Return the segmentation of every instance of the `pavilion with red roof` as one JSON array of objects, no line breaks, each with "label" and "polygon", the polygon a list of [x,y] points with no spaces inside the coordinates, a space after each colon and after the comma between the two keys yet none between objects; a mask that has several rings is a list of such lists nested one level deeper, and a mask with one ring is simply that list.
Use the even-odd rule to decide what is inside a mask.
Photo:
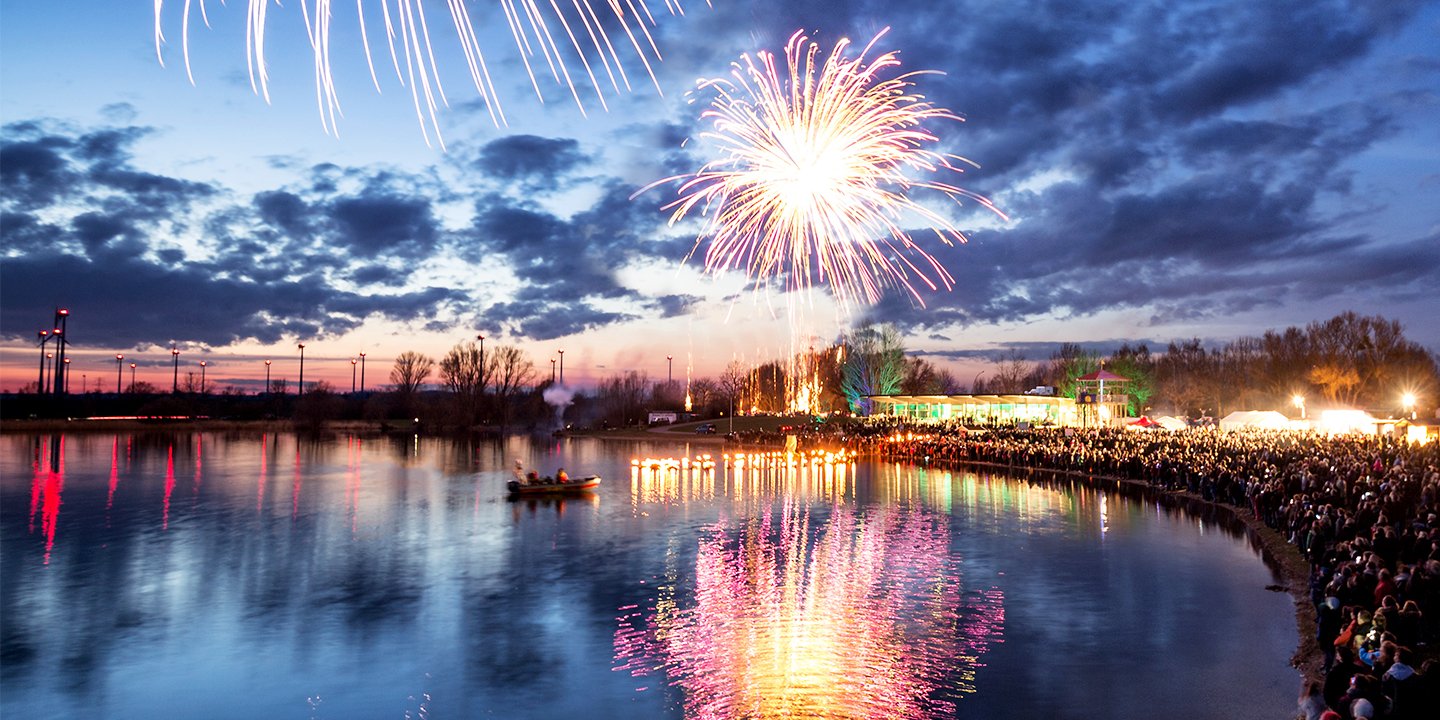
[{"label": "pavilion with red roof", "polygon": [[[1076,378],[1076,400],[1081,412],[1081,421],[1083,425],[1109,425],[1113,418],[1128,418],[1129,395],[1115,392],[1118,386],[1123,390],[1123,383],[1129,383],[1129,379],[1108,371],[1102,367],[1096,371]],[[1110,387],[1107,392],[1107,383]]]}]

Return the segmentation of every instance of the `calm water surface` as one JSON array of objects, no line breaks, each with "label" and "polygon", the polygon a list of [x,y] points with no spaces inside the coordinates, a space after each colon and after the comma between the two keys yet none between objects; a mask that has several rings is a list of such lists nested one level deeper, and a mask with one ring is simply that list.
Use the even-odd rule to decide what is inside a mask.
[{"label": "calm water surface", "polygon": [[[445,440],[200,433],[0,435],[0,713],[7,717],[116,718],[767,718],[1283,718],[1292,714],[1299,678],[1287,665],[1296,641],[1290,596],[1263,589],[1275,580],[1246,539],[1182,512],[1077,486],[1044,486],[998,475],[928,470],[903,465],[752,462],[632,467],[632,458],[697,458],[711,447],[580,440],[467,444]],[[543,470],[604,476],[599,492],[583,498],[506,501],[502,487],[516,458]]]}]

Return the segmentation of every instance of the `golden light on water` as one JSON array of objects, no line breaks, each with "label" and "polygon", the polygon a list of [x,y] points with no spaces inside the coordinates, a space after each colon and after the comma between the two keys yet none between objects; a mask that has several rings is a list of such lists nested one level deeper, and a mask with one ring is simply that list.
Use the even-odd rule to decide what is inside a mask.
[{"label": "golden light on water", "polygon": [[940,263],[913,241],[905,226],[926,226],[945,245],[965,240],[946,213],[911,198],[911,192],[924,189],[953,204],[968,199],[1005,217],[988,199],[930,175],[961,172],[965,159],[931,149],[939,140],[925,124],[961,119],[915,92],[915,78],[927,72],[899,73],[899,56],[892,51],[867,59],[884,30],[853,58],[848,39],[841,39],[822,60],[820,46],[798,31],[789,39],[782,59],[763,51],[734,63],[729,76],[700,81],[699,92],[714,92],[714,99],[699,117],[710,128],[699,137],[715,149],[714,157],[691,175],[663,180],[649,187],[679,180],[678,199],[669,205],[672,225],[695,213],[707,218],[696,248],[708,238],[704,267],[713,274],[741,269],[759,286],[782,277],[788,290],[805,290],[827,284],[843,305],[877,302],[886,286],[902,287],[923,306],[920,288],[952,287],[954,279]]},{"label": "golden light on water", "polygon": [[949,548],[948,519],[914,507],[885,506],[861,513],[851,505],[836,505],[819,514],[803,503],[786,500],[734,525],[722,521],[707,531],[696,556],[693,599],[676,591],[680,573],[671,571],[649,607],[627,606],[615,636],[616,668],[630,672],[644,688],[656,679],[681,689],[687,718],[920,718],[950,716],[959,698],[974,689],[974,670],[991,643],[1001,642],[1004,622],[1003,596],[997,588],[967,592]]}]

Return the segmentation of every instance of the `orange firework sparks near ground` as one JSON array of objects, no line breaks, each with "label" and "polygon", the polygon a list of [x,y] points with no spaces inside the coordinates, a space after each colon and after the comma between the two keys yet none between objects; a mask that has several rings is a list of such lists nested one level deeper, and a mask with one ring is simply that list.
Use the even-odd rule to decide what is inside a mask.
[{"label": "orange firework sparks near ground", "polygon": [[[617,93],[632,88],[620,57],[632,51],[657,91],[661,91],[650,64],[662,58],[649,29],[657,23],[645,0],[605,0],[597,11],[590,0],[570,0],[571,11],[563,10],[561,4],[539,0],[497,0],[536,95],[544,100],[536,74],[546,72],[569,92],[583,115],[586,111],[577,82],[582,70],[601,107],[607,109],[603,86],[608,83]],[[383,20],[383,37],[399,82],[408,88],[427,143],[431,142],[427,124],[443,148],[436,114],[441,104],[448,106],[422,0],[393,0],[380,0],[378,13],[370,2],[372,18]],[[298,0],[313,54],[317,98],[322,124],[328,132],[335,132],[340,106],[331,65],[330,41],[333,0]],[[497,127],[507,122],[465,0],[444,0],[472,81]],[[246,56],[252,90],[269,100],[265,37],[267,13],[272,0],[248,0],[246,19]],[[184,0],[180,39],[187,75],[191,78],[189,47],[192,7],[197,4],[201,21],[210,26],[205,0]],[[364,2],[356,0],[355,6],[361,40],[371,79],[377,90],[381,89],[372,55]],[[154,35],[157,57],[163,65],[162,0],[154,0]],[[670,14],[684,15],[683,0],[664,0]],[[566,58],[578,62],[579,69],[573,78]],[[622,30],[612,41],[606,25]]]},{"label": "orange firework sparks near ground", "polygon": [[704,265],[712,273],[742,268],[758,285],[782,275],[788,290],[807,290],[817,284],[828,284],[842,304],[877,301],[886,285],[902,287],[923,305],[920,288],[952,287],[954,280],[943,266],[914,242],[902,222],[924,225],[947,245],[966,239],[945,215],[910,198],[911,190],[926,189],[957,203],[967,198],[1005,217],[988,199],[959,187],[925,177],[941,172],[959,173],[963,158],[930,150],[938,138],[922,126],[928,122],[961,118],[928,102],[914,91],[914,78],[928,71],[897,73],[900,62],[894,51],[866,60],[884,30],[854,58],[847,57],[850,41],[842,39],[822,61],[820,46],[798,31],[787,43],[783,59],[764,51],[732,64],[730,76],[700,81],[699,92],[713,91],[716,97],[700,117],[712,128],[700,136],[718,149],[718,155],[692,175],[660,181],[682,180],[678,199],[669,205],[672,224],[697,211],[709,218],[695,248],[709,238]]}]

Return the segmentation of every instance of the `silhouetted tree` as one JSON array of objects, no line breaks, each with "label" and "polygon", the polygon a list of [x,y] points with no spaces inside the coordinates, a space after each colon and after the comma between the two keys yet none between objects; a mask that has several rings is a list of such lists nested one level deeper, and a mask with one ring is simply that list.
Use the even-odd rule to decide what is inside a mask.
[{"label": "silhouetted tree", "polygon": [[513,411],[512,402],[517,395],[533,386],[537,378],[537,372],[532,360],[516,346],[500,345],[491,353],[487,353],[486,362],[491,368],[489,375],[493,378],[496,401],[499,407],[502,432],[508,428]]},{"label": "silhouetted tree", "polygon": [[408,415],[414,413],[416,392],[429,376],[435,365],[434,360],[422,354],[412,351],[405,351],[396,358],[389,375],[400,410]]},{"label": "silhouetted tree", "polygon": [[997,359],[991,375],[991,382],[987,384],[987,391],[996,394],[1018,394],[1030,389],[1025,382],[1032,371],[1032,363],[1026,359],[1024,355],[1017,350],[1012,349]]},{"label": "silhouetted tree", "polygon": [[451,393],[458,420],[461,425],[470,426],[477,422],[485,394],[488,374],[484,365],[493,363],[494,352],[487,358],[483,358],[476,343],[471,341],[455,344],[439,362],[441,382]]}]

